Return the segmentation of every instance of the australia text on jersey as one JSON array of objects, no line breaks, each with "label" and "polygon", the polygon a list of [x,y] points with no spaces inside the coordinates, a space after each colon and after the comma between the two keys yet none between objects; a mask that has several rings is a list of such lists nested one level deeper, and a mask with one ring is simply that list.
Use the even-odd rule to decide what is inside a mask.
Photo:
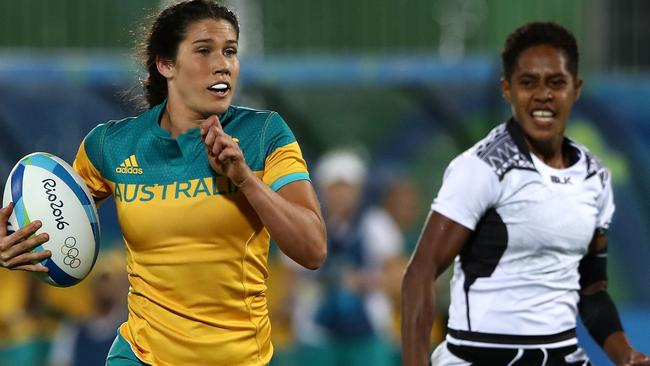
[{"label": "australia text on jersey", "polygon": [[115,170],[116,173],[125,174],[136,174],[140,175],[143,174],[143,169],[139,167],[139,165],[136,159],[135,155],[131,155],[131,156],[123,161]]},{"label": "australia text on jersey", "polygon": [[224,195],[233,194],[239,190],[227,177],[221,176],[203,178],[179,181],[162,184],[158,183],[154,184],[140,184],[116,183],[113,190],[115,198],[122,202],[132,202],[136,201],[143,202],[173,199],[190,198]]}]

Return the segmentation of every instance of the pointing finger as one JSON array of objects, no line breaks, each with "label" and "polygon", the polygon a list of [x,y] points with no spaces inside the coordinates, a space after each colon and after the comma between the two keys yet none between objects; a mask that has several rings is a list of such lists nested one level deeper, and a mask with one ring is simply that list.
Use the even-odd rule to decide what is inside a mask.
[{"label": "pointing finger", "polygon": [[219,118],[217,117],[219,116],[215,116],[216,125],[221,129],[223,129],[222,125]]},{"label": "pointing finger", "polygon": [[201,123],[200,127],[201,135],[206,135],[210,128],[210,127],[214,125],[214,116],[210,116]]},{"label": "pointing finger", "polygon": [[208,128],[204,137],[203,136],[205,146],[207,147],[211,147],[214,143],[215,139],[216,139],[217,135],[214,129],[212,128]]}]

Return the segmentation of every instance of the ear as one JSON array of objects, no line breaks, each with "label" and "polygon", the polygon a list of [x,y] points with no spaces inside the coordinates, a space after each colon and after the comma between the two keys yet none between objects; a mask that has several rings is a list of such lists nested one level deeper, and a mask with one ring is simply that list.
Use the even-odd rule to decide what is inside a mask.
[{"label": "ear", "polygon": [[579,98],[580,97],[583,84],[583,80],[581,79],[575,79],[574,83],[575,93],[575,100],[577,101]]},{"label": "ear", "polygon": [[510,91],[510,82],[506,79],[501,77],[500,84],[502,92],[502,96],[510,103],[512,103]]},{"label": "ear", "polygon": [[166,59],[160,57],[156,57],[156,65],[158,72],[166,78],[168,79],[172,77],[174,74],[174,64],[172,60]]}]

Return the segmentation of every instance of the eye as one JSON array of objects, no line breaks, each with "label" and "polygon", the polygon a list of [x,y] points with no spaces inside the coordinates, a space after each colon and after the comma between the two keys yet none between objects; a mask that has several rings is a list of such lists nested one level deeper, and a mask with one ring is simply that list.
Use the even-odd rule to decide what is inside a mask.
[{"label": "eye", "polygon": [[563,78],[559,78],[555,79],[552,79],[550,82],[550,86],[553,88],[560,88],[564,87],[567,83],[567,81]]},{"label": "eye", "polygon": [[521,78],[519,82],[520,85],[525,88],[529,88],[534,86],[534,80],[530,78]]},{"label": "eye", "polygon": [[205,56],[209,55],[210,51],[210,49],[205,47],[203,47],[198,49],[197,48],[196,52],[204,56]]},{"label": "eye", "polygon": [[227,56],[233,56],[237,55],[238,50],[235,48],[228,48],[224,50],[224,55]]}]

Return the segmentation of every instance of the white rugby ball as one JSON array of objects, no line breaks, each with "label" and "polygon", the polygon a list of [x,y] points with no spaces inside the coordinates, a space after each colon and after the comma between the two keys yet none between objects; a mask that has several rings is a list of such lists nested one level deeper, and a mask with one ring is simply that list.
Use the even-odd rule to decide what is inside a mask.
[{"label": "white rugby ball", "polygon": [[50,258],[44,260],[39,263],[48,268],[50,272],[36,274],[40,279],[54,286],[65,287],[75,285],[87,276],[96,261],[99,249],[100,230],[97,212],[94,201],[85,184],[69,164],[52,154],[37,152],[24,157],[14,166],[6,182],[3,197],[3,208],[13,201],[15,207],[9,221],[9,231],[15,231],[36,220],[40,220],[43,226],[35,234],[46,233],[50,236],[48,241],[34,249],[34,251],[50,250],[52,254]]}]

